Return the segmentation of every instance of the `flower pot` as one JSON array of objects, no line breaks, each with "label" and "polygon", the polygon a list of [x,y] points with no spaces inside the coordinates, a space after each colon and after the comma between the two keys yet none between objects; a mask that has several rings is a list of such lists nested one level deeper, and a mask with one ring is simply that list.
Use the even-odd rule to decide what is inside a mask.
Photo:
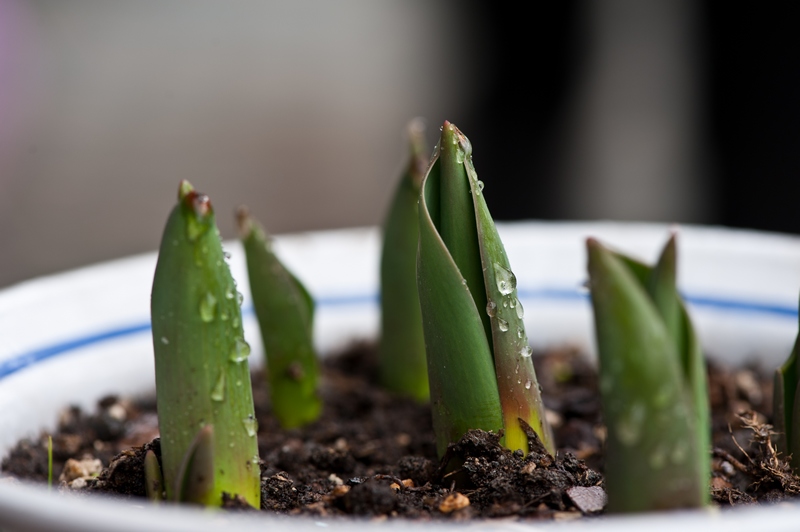
[{"label": "flower pot", "polygon": [[[114,261],[19,284],[0,293],[0,457],[20,439],[54,428],[59,410],[70,403],[91,410],[99,398],[107,394],[134,395],[152,392],[154,384],[153,354],[149,326],[149,296],[156,257],[153,253]],[[779,365],[789,353],[797,331],[797,296],[800,285],[800,238],[774,234],[687,226],[679,228],[679,282],[708,355],[733,365],[757,358],[767,369]],[[586,278],[584,240],[589,235],[651,262],[672,228],[657,224],[527,222],[497,224],[518,280],[519,296],[525,308],[526,328],[535,347],[569,344],[593,353],[593,335],[588,295],[582,285]],[[380,525],[373,522],[258,516],[167,505],[152,507],[140,501],[126,502],[99,497],[78,497],[20,483],[0,482],[0,530],[212,530],[224,525],[240,530],[279,530],[345,527],[349,530],[393,526],[422,530],[447,528],[446,524],[394,521]],[[275,249],[315,296],[317,302],[316,339],[320,353],[330,353],[356,339],[378,336],[378,281],[379,231],[368,228],[307,233],[277,237]],[[688,530],[762,528],[773,531],[793,528],[800,519],[800,506],[787,505],[719,511],[688,511],[626,517],[610,516],[592,520],[589,526],[619,530],[673,530],[676,525]],[[245,299],[245,334],[254,349],[250,364],[261,365],[261,344],[249,301],[246,271],[239,242],[226,242],[231,268]],[[498,520],[482,524],[494,529],[541,528]],[[561,530],[581,529],[588,523],[560,523]]]}]

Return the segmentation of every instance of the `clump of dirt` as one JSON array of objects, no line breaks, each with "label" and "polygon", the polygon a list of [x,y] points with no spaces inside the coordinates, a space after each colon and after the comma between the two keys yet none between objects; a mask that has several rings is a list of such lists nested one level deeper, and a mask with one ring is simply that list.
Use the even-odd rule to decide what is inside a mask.
[{"label": "clump of dirt", "polygon": [[[547,453],[532,430],[528,431],[530,452],[526,456],[500,447],[499,435],[472,430],[450,448],[441,463],[436,456],[429,407],[389,393],[376,386],[375,346],[363,344],[324,360],[321,392],[325,406],[320,420],[304,428],[283,430],[271,414],[264,375],[253,375],[262,484],[262,511],[287,515],[399,517],[427,520],[484,518],[569,519],[602,514],[605,504],[602,473],[605,430],[601,418],[595,366],[573,349],[553,350],[534,358],[548,416],[560,447],[555,458]],[[709,386],[714,434],[712,500],[722,506],[777,500],[798,495],[800,482],[770,442],[771,379],[757,368],[732,369],[709,365]],[[143,457],[150,448],[160,457],[154,398],[132,400],[109,397],[99,402],[97,411],[90,415],[72,407],[62,414],[59,431],[53,435],[54,468],[62,489],[102,492],[122,497],[145,497]],[[2,463],[3,475],[44,482],[47,478],[47,436],[38,441],[22,440]],[[230,510],[255,511],[234,495],[225,497],[224,506]]]}]

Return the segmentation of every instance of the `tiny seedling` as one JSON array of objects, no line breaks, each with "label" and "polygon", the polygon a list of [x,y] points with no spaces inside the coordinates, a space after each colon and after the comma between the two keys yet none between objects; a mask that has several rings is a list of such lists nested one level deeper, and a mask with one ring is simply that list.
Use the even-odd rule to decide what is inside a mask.
[{"label": "tiny seedling", "polygon": [[273,413],[284,428],[293,428],[313,422],[320,416],[322,405],[318,392],[320,369],[313,342],[314,303],[312,297],[300,281],[282,264],[273,251],[270,240],[261,226],[249,214],[246,208],[241,207],[237,214],[240,232],[246,255],[251,294],[262,337],[266,358],[267,376],[270,389]]},{"label": "tiny seedling", "polygon": [[607,430],[605,473],[609,512],[633,512],[704,506],[708,503],[710,474],[710,427],[705,365],[702,352],[687,312],[676,288],[676,244],[674,235],[668,241],[656,265],[652,267],[606,248],[594,239],[587,240],[589,281],[594,315],[599,364],[601,401]]},{"label": "tiny seedling", "polygon": [[381,319],[381,332],[378,354],[380,383],[387,389],[425,402],[430,398],[422,321],[416,278],[416,258],[419,236],[419,221],[418,206],[421,183],[427,169],[428,159],[424,135],[424,125],[420,119],[415,119],[409,124],[410,158],[398,184],[384,225],[380,269]]},{"label": "tiny seedling", "polygon": [[478,180],[472,161],[472,148],[468,139],[451,123],[445,121],[430,167],[422,185],[419,210],[420,236],[417,268],[418,286],[426,347],[434,430],[436,435],[438,454],[443,455],[449,443],[456,442],[469,428],[504,432],[503,443],[508,449],[528,451],[528,441],[523,422],[533,428],[547,449],[553,454],[554,447],[531,358],[532,351],[523,324],[524,311],[517,294],[515,277],[483,196],[483,183]]},{"label": "tiny seedling", "polygon": [[228,267],[209,198],[199,193],[185,180],[179,186],[178,203],[170,214],[163,234],[154,277],[151,300],[152,333],[155,356],[157,405],[161,438],[161,460],[164,488],[168,499],[218,506],[222,503],[222,492],[239,495],[257,509],[260,505],[260,474],[253,400],[247,359],[250,349],[243,336],[239,295]]}]

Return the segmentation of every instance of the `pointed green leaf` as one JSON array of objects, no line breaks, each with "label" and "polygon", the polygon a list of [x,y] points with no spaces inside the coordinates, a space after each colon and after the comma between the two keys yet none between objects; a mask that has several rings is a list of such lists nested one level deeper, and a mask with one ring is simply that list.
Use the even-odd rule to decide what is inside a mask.
[{"label": "pointed green leaf", "polygon": [[504,419],[504,444],[508,449],[528,451],[528,440],[524,426],[519,423],[520,418],[535,431],[548,452],[554,455],[556,450],[551,428],[545,419],[545,411],[532,361],[532,352],[524,326],[524,307],[518,298],[515,276],[511,269],[504,246],[498,234],[482,193],[483,185],[478,179],[471,158],[471,147],[465,160],[465,165],[471,186],[477,222],[477,231],[487,298],[487,314],[491,319],[491,333],[494,362]]},{"label": "pointed green leaf", "polygon": [[[600,383],[603,412],[608,430],[606,445],[606,489],[609,495],[609,512],[627,512],[701,506],[707,501],[708,483],[704,461],[708,461],[707,437],[700,435],[708,427],[696,427],[700,418],[694,410],[694,383],[687,373],[694,375],[698,368],[684,366],[684,360],[648,288],[658,284],[638,266],[630,268],[631,261],[605,248],[590,238],[587,242],[591,291],[600,368]],[[674,286],[674,278],[653,289],[661,297],[668,298],[669,286]],[[665,262],[654,275],[662,278],[671,268]],[[699,351],[686,359],[703,361]],[[688,336],[695,347],[693,333]],[[682,325],[691,331],[687,320]],[[670,261],[668,250],[665,261]]]},{"label": "pointed green leaf", "polygon": [[250,347],[244,342],[239,298],[223,252],[210,201],[185,181],[180,184],[178,204],[169,216],[162,239],[152,288],[151,311],[163,477],[168,498],[174,500],[178,471],[197,431],[208,424],[214,426],[217,434],[214,444],[215,483],[207,503],[220,505],[222,492],[241,495],[255,507],[260,507],[260,470],[251,463],[258,452],[255,431],[248,429],[255,422],[249,369],[246,359]]},{"label": "pointed green leaf", "polygon": [[379,374],[382,385],[389,390],[410,396],[420,401],[428,401],[429,391],[422,320],[416,281],[416,258],[419,236],[419,223],[418,206],[421,183],[427,169],[428,157],[425,150],[424,127],[418,118],[409,125],[411,152],[410,160],[398,185],[384,226],[380,276],[381,306],[381,336],[379,348]]},{"label": "pointed green leaf", "polygon": [[285,268],[272,250],[269,240],[262,227],[250,217],[245,208],[240,208],[238,215],[240,229],[247,260],[248,273],[255,312],[258,319],[265,351],[273,412],[283,427],[290,428],[301,426],[316,420],[322,411],[322,403],[317,392],[320,369],[313,343],[313,323],[314,303],[309,293],[299,280]]},{"label": "pointed green leaf", "polygon": [[[486,308],[476,306],[472,288],[454,259],[438,230],[441,212],[460,199],[471,203],[468,187],[466,195],[447,196],[441,182],[459,176],[441,175],[437,158],[422,185],[419,214],[420,218],[420,236],[417,269],[418,287],[423,321],[434,428],[439,456],[443,456],[448,444],[456,441],[471,428],[497,432],[503,428],[503,422],[491,349],[482,320]],[[479,294],[486,294],[481,279],[473,281]],[[470,211],[470,219],[474,220],[474,214]]]},{"label": "pointed green leaf", "polygon": [[151,449],[145,453],[144,464],[145,488],[147,498],[153,502],[157,502],[163,500],[163,493],[164,487],[160,464],[157,457]]},{"label": "pointed green leaf", "polygon": [[215,469],[214,464],[214,433],[211,425],[207,425],[199,430],[191,444],[187,450],[180,467],[174,491],[177,501],[207,505],[218,505],[215,501],[214,486]]},{"label": "pointed green leaf", "polygon": [[[428,362],[432,404],[439,451],[472,428],[491,430],[504,429],[504,445],[512,449],[528,450],[527,436],[519,420],[523,420],[535,430],[550,451],[554,451],[552,436],[546,420],[523,323],[524,311],[516,293],[516,281],[482,194],[482,184],[478,181],[471,159],[471,146],[467,138],[451,124],[446,122],[429,171],[424,181],[420,204],[420,242],[417,272]],[[479,400],[481,409],[472,405]]]}]

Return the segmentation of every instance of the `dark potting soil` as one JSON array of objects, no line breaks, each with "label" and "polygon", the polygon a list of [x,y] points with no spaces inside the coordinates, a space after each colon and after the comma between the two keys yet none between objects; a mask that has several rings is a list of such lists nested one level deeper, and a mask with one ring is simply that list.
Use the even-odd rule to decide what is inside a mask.
[{"label": "dark potting soil", "polygon": [[[302,429],[282,430],[270,413],[269,396],[262,374],[253,375],[262,479],[262,511],[281,514],[319,516],[366,516],[374,518],[457,519],[508,517],[523,519],[570,519],[603,514],[605,500],[602,451],[605,429],[601,421],[596,370],[584,357],[570,349],[549,351],[533,358],[559,449],[556,458],[547,454],[531,432],[529,455],[500,448],[497,435],[473,430],[450,450],[464,459],[462,470],[446,474],[436,457],[429,407],[389,393],[377,387],[374,345],[362,344],[325,359],[321,392],[326,406],[320,420]],[[713,502],[723,507],[780,500],[800,494],[800,482],[770,443],[771,375],[755,367],[733,369],[711,364],[708,373],[713,425],[713,476],[710,486]],[[124,497],[145,497],[143,458],[148,448],[160,453],[154,398],[132,400],[109,396],[100,401],[96,412],[90,415],[72,407],[61,414],[58,433],[52,435],[55,483],[62,489],[104,493]],[[46,482],[48,437],[44,433],[38,440],[22,440],[2,462],[2,476]],[[233,497],[224,502],[228,508],[249,511]]]}]

